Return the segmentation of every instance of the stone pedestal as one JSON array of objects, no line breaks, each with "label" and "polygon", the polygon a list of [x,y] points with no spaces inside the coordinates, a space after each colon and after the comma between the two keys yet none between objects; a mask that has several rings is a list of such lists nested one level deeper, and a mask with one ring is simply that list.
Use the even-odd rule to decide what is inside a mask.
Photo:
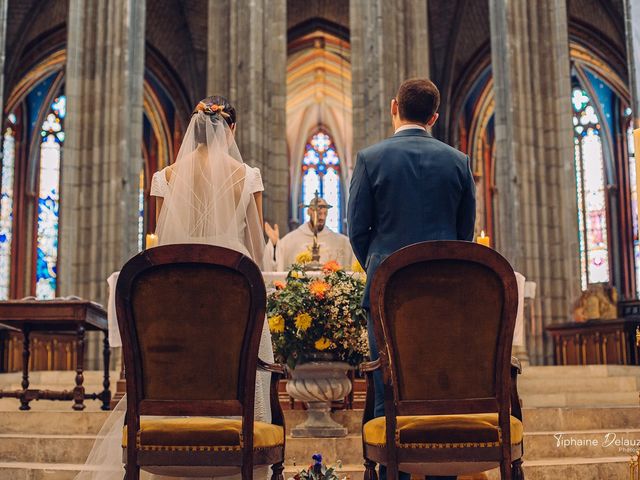
[{"label": "stone pedestal", "polygon": [[343,399],[350,393],[352,386],[350,381],[346,374],[351,367],[347,364],[342,362],[324,362],[310,362],[299,365],[293,370],[292,379],[287,382],[287,393],[296,400],[303,401],[307,403],[307,417],[305,421],[292,429],[291,433],[293,437],[343,437],[347,435],[347,428],[334,421],[330,416],[331,408],[331,402]]}]

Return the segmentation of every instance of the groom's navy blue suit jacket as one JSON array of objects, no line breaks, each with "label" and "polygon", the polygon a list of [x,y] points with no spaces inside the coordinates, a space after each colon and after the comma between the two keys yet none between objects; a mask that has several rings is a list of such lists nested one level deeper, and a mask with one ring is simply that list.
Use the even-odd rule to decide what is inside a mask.
[{"label": "groom's navy blue suit jacket", "polygon": [[370,283],[377,268],[386,257],[401,248],[417,242],[432,240],[473,240],[475,218],[475,188],[468,157],[459,151],[435,139],[428,133],[420,129],[407,129],[359,152],[351,181],[348,214],[349,235],[354,252],[358,260],[366,269],[368,279],[363,301],[364,307],[368,308]]}]

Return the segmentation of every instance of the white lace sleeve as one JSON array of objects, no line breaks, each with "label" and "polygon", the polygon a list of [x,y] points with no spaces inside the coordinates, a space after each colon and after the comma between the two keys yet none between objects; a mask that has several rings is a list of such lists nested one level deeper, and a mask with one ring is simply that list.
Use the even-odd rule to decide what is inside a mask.
[{"label": "white lace sleeve", "polygon": [[165,197],[168,192],[168,183],[167,183],[164,169],[160,171],[153,174],[150,191],[150,195],[158,197]]},{"label": "white lace sleeve", "polygon": [[257,168],[249,168],[247,171],[247,176],[246,181],[248,182],[249,192],[251,194],[264,191],[264,188],[261,176],[260,169],[256,167]]}]

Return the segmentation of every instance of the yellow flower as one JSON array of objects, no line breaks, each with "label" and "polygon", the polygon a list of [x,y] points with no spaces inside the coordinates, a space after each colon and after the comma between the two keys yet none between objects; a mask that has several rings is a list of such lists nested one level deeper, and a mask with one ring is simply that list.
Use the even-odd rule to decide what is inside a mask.
[{"label": "yellow flower", "polygon": [[328,283],[321,280],[315,280],[309,285],[309,289],[311,293],[318,299],[323,299],[328,291],[329,291],[331,287]]},{"label": "yellow flower", "polygon": [[310,252],[306,251],[298,254],[295,259],[295,263],[301,264],[305,264],[311,262],[312,260],[312,256]]},{"label": "yellow flower", "polygon": [[327,349],[331,346],[331,342],[327,339],[323,337],[321,338],[315,342],[314,346],[315,346],[316,350],[321,351],[323,351]]},{"label": "yellow flower", "polygon": [[302,331],[306,331],[311,325],[312,321],[312,317],[307,313],[301,313],[295,317],[295,325],[298,330]]},{"label": "yellow flower", "polygon": [[363,268],[357,259],[352,263],[352,271],[358,273],[364,273],[364,269]]},{"label": "yellow flower", "polygon": [[285,322],[284,318],[280,315],[276,315],[268,319],[269,329],[271,333],[280,333],[284,332],[285,326]]},{"label": "yellow flower", "polygon": [[293,278],[299,279],[303,277],[302,273],[300,271],[296,270],[292,270],[290,273],[290,276]]}]

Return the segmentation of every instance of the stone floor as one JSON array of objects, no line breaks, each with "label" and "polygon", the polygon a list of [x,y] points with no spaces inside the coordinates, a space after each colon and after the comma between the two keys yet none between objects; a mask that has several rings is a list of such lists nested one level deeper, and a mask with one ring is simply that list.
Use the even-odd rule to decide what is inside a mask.
[{"label": "stone floor", "polygon": [[[628,460],[637,448],[621,445],[606,445],[606,440],[640,444],[640,408],[638,402],[640,367],[529,367],[521,378],[519,387],[524,406],[525,438],[525,473],[528,480],[581,479],[628,479]],[[85,412],[71,411],[71,402],[38,401],[32,403],[33,409],[28,412],[18,411],[18,400],[0,398],[0,479],[32,480],[39,479],[63,480],[72,479],[91,448],[96,434],[108,413],[99,411],[99,402],[88,402]],[[286,459],[288,479],[299,469],[308,465],[312,454],[319,450],[329,464],[341,461],[343,465],[342,474],[352,479],[363,478],[360,429],[361,411],[337,411],[333,417],[348,428],[348,437],[337,439],[304,439],[287,437]],[[55,387],[73,380],[73,372],[35,372],[32,385]],[[286,412],[287,430],[303,420],[305,411],[291,410]],[[0,375],[0,385],[5,388],[10,385],[17,389],[20,377],[16,374]],[[87,372],[86,381],[89,388],[98,388],[101,382],[100,372]],[[500,478],[495,470],[474,478]]]}]

